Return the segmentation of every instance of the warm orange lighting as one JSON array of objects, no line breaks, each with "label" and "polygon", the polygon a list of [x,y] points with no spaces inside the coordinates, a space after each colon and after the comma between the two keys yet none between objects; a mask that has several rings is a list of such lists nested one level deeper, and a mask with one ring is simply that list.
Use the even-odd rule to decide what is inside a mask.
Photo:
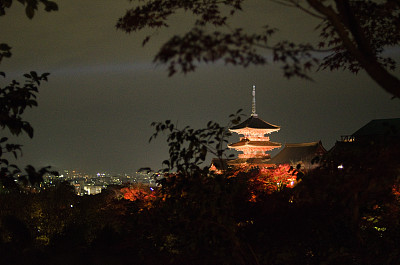
[{"label": "warm orange lighting", "polygon": [[[256,202],[258,197],[262,194],[269,194],[280,191],[285,188],[293,188],[297,183],[297,171],[296,171],[288,165],[280,165],[275,168],[267,168],[263,167],[261,168],[257,168],[257,171],[248,171],[249,177],[249,187],[250,195],[249,202]],[[242,172],[246,170],[245,168],[242,168]],[[238,174],[236,171],[236,175]],[[240,170],[237,171],[240,172]]]},{"label": "warm orange lighting", "polygon": [[151,200],[156,198],[155,193],[153,190],[148,187],[142,186],[128,186],[130,187],[125,187],[120,190],[123,194],[123,198],[127,200],[134,201],[140,200],[141,201],[146,201]]},{"label": "warm orange lighting", "polygon": [[400,183],[396,183],[398,184],[394,184],[392,190],[393,195],[400,201]]}]

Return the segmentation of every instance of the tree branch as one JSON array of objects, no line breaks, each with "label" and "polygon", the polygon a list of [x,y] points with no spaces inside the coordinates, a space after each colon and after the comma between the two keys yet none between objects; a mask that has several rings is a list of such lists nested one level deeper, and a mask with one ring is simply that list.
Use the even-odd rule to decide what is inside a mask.
[{"label": "tree branch", "polygon": [[[342,43],[353,57],[354,56],[370,77],[386,91],[396,97],[400,98],[400,80],[390,73],[378,62],[373,52],[371,57],[370,50],[365,46],[369,43],[361,43],[367,40],[360,35],[356,28],[350,29],[341,21],[344,19],[350,19],[347,14],[345,18],[343,18],[335,12],[332,6],[326,6],[321,3],[321,1],[315,0],[307,0],[308,3],[318,12],[324,15],[329,21],[335,29],[336,32],[340,38]],[[338,0],[335,2],[339,3],[339,11],[342,7],[342,0]],[[351,33],[354,39],[354,41],[350,38],[349,33]],[[360,47],[354,44],[360,42]],[[348,9],[346,13],[351,12]],[[353,31],[355,31],[356,37],[353,32]],[[348,21],[349,24],[352,21]],[[356,25],[351,27],[357,27]]]},{"label": "tree branch", "polygon": [[297,8],[306,13],[314,17],[321,19],[325,19],[325,17],[313,12],[312,12],[308,9],[299,4],[299,2],[295,0],[271,0],[271,1],[281,5],[287,6],[288,7]]}]

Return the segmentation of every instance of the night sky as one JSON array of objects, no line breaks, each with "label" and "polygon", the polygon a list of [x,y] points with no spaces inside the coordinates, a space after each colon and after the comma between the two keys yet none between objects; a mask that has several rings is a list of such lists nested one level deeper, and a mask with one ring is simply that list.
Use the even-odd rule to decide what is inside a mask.
[{"label": "night sky", "polygon": [[[204,127],[210,119],[226,125],[230,114],[243,107],[245,115],[251,114],[251,91],[253,83],[257,88],[257,114],[266,121],[281,126],[281,130],[270,135],[271,141],[286,143],[304,142],[321,140],[326,149],[330,149],[341,136],[353,133],[372,119],[400,117],[400,101],[392,98],[363,73],[356,75],[341,71],[335,72],[323,71],[311,75],[315,82],[296,79],[286,80],[278,65],[243,68],[226,66],[222,63],[202,65],[193,73],[186,75],[179,74],[169,78],[165,66],[152,64],[152,59],[161,43],[174,33],[183,32],[188,18],[177,17],[168,30],[157,33],[149,45],[143,48],[141,44],[146,32],[127,34],[114,28],[117,21],[131,5],[127,0],[62,0],[58,0],[59,11],[50,13],[40,10],[31,21],[24,14],[23,7],[16,1],[6,15],[0,18],[0,42],[5,42],[12,47],[13,56],[0,64],[0,69],[6,72],[8,78],[0,80],[1,87],[15,78],[23,80],[22,75],[32,70],[39,72],[50,72],[49,82],[40,87],[39,107],[27,111],[25,117],[33,125],[35,132],[34,138],[18,137],[18,141],[24,144],[21,164],[32,164],[36,166],[52,165],[57,169],[74,169],[91,173],[106,171],[113,173],[131,173],[142,167],[161,168],[161,162],[167,158],[167,147],[162,137],[148,144],[148,140],[154,131],[149,123],[169,119],[183,127],[187,125],[197,128]],[[295,9],[288,9],[268,1],[249,1],[241,15],[232,23],[243,26],[248,30],[257,30],[258,26],[267,23],[282,30],[276,37],[289,37],[297,41],[314,39],[316,22]],[[399,60],[399,51],[390,50],[394,57]],[[230,142],[238,141],[238,137],[231,137]]]}]

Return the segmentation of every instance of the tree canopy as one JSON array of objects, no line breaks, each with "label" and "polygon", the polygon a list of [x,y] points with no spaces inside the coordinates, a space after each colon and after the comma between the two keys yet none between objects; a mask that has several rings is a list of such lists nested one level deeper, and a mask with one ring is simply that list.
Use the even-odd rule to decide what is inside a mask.
[{"label": "tree canopy", "polygon": [[[296,8],[304,12],[304,16],[312,16],[318,20],[319,42],[315,43],[306,40],[302,43],[296,43],[290,40],[272,41],[277,30],[270,25],[265,25],[258,33],[248,32],[239,27],[233,27],[230,22],[235,15],[242,10],[245,0],[208,0],[141,0],[122,17],[118,21],[116,27],[128,33],[148,29],[156,30],[170,27],[170,17],[184,11],[187,16],[194,17],[192,28],[182,35],[175,35],[165,42],[155,56],[154,61],[167,64],[170,76],[179,71],[185,73],[194,71],[197,64],[222,60],[227,64],[239,65],[246,67],[250,65],[264,65],[269,62],[267,50],[272,53],[274,62],[281,63],[284,76],[289,78],[295,76],[303,78],[310,78],[309,71],[314,69],[325,69],[334,70],[345,69],[355,73],[364,70],[377,84],[394,97],[400,97],[400,81],[393,71],[396,67],[396,60],[383,54],[388,47],[398,47],[400,40],[400,1],[396,0],[375,1],[371,0],[363,1],[356,0],[348,1],[339,0],[331,1],[309,0],[271,0],[289,8]],[[320,60],[316,53],[323,51],[326,56]],[[151,34],[143,40],[143,46],[150,40]],[[267,24],[268,9],[264,15]]]}]

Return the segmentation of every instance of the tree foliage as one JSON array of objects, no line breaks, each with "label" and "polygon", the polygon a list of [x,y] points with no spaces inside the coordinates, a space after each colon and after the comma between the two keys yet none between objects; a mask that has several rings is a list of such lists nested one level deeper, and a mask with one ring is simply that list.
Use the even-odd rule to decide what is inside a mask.
[{"label": "tree foliage", "polygon": [[[22,155],[21,144],[9,143],[9,138],[4,136],[7,130],[11,135],[18,136],[25,132],[31,139],[33,136],[33,128],[29,122],[23,119],[23,115],[26,109],[36,107],[38,105],[36,100],[38,92],[38,88],[43,81],[47,81],[49,73],[38,74],[34,71],[23,75],[26,79],[23,84],[13,79],[10,84],[4,86],[0,86],[0,126],[4,134],[0,139],[0,190],[18,189],[17,181],[22,184],[34,186],[43,181],[44,174],[59,174],[54,171],[49,171],[50,167],[44,167],[38,170],[31,165],[27,165],[25,169],[25,173],[22,173],[18,166],[11,163],[8,154],[12,154],[15,159]],[[21,4],[26,5],[25,11],[28,18],[32,19],[37,8],[40,2],[45,6],[45,10],[49,12],[58,10],[58,6],[55,2],[46,0],[18,0]],[[8,58],[12,55],[10,46],[4,43],[0,43],[0,63],[3,58]],[[6,15],[6,9],[11,7],[13,0],[0,0],[0,16]],[[0,72],[0,76],[6,77],[5,72]]]},{"label": "tree foliage", "polygon": [[[242,10],[246,0],[209,1],[197,0],[149,0],[147,1],[138,1],[135,7],[127,11],[125,15],[119,19],[116,27],[128,33],[148,29],[157,30],[169,27],[169,21],[170,17],[183,11],[194,19],[191,29],[182,35],[176,35],[170,38],[161,48],[154,58],[155,62],[168,64],[169,75],[173,75],[178,71],[185,73],[194,71],[198,63],[222,60],[227,64],[239,65],[245,67],[251,65],[263,65],[268,63],[268,55],[265,50],[272,52],[274,62],[281,63],[284,76],[289,77],[297,76],[303,78],[309,78],[309,70],[314,69],[347,69],[354,73],[358,72],[362,69],[379,85],[390,94],[396,97],[400,96],[400,81],[392,72],[396,66],[395,60],[384,55],[384,51],[389,47],[394,47],[398,48],[400,39],[400,3],[395,0],[375,1],[371,0],[363,1],[358,0],[346,1],[339,0],[331,1],[309,0],[281,0],[273,1],[291,8],[296,8],[317,19],[320,41],[316,43],[307,42],[301,43],[296,43],[290,40],[273,41],[274,33],[278,30],[266,24],[259,32],[246,32],[240,27],[235,28],[230,25],[231,19]],[[316,54],[319,50],[329,53],[321,61]],[[143,42],[143,46],[149,41],[152,35],[148,35]],[[268,20],[268,9],[262,19]]]},{"label": "tree foliage", "polygon": [[[44,5],[44,7],[45,11],[49,12],[58,10],[58,6],[54,1],[44,0],[15,0],[25,6],[25,12],[26,16],[30,19],[32,19],[37,11],[40,3]],[[10,58],[12,54],[11,52],[11,48],[8,44],[0,42],[0,64],[3,58]],[[12,7],[13,0],[0,0],[0,16],[2,16],[6,15],[6,10]],[[0,72],[0,76],[1,75],[5,76],[3,72]]]},{"label": "tree foliage", "polygon": [[[9,84],[4,87],[0,87],[0,126],[4,133],[7,131],[12,135],[18,136],[25,133],[32,139],[34,130],[30,123],[22,118],[24,113],[27,108],[37,107],[37,103],[36,99],[38,91],[38,87],[43,81],[47,81],[48,73],[39,75],[32,70],[29,74],[25,74],[26,82],[22,84],[14,80]],[[31,165],[27,165],[23,174],[17,165],[10,163],[9,153],[16,159],[22,154],[22,146],[19,144],[10,143],[8,137],[1,137],[0,142],[0,179],[1,185],[7,188],[17,188],[15,181],[19,180],[20,184],[29,184],[34,186],[42,181],[45,174],[57,174],[57,172],[49,171],[50,167],[45,167],[37,170]]]},{"label": "tree foliage", "polygon": [[175,171],[182,174],[189,175],[200,170],[207,156],[210,153],[219,159],[224,159],[226,154],[228,139],[227,139],[231,134],[228,129],[231,125],[240,123],[242,114],[242,109],[239,109],[236,113],[230,115],[230,123],[226,126],[222,126],[216,122],[210,121],[207,124],[206,128],[198,129],[194,129],[187,126],[182,129],[179,128],[168,119],[164,122],[152,123],[156,131],[151,137],[149,141],[159,136],[160,133],[167,133],[168,135],[167,140],[169,148],[169,159],[162,162],[166,166],[163,170],[164,172]]},{"label": "tree foliage", "polygon": [[[340,264],[395,264],[400,256],[400,252],[396,245],[400,226],[397,220],[399,213],[399,206],[395,181],[398,177],[398,153],[397,142],[393,142],[390,148],[375,143],[370,145],[362,145],[359,153],[342,154],[338,157],[327,157],[319,169],[298,175],[299,171],[284,165],[271,169],[249,169],[228,168],[221,174],[210,172],[208,167],[201,167],[196,159],[186,160],[187,152],[175,152],[174,148],[170,149],[170,159],[193,165],[174,167],[175,171],[168,167],[163,177],[157,176],[161,185],[159,197],[153,203],[152,212],[163,225],[153,237],[156,241],[168,264],[188,263],[193,264]],[[190,146],[191,141],[207,143],[208,133],[195,138],[190,137],[195,130],[176,130],[180,133],[179,146]],[[156,126],[156,135],[162,131],[168,131],[167,140],[170,146],[175,146],[177,140],[171,136],[175,128],[170,121]],[[344,163],[345,170],[339,169],[336,163]],[[194,157],[203,157],[199,148]],[[212,135],[218,131],[218,125]],[[208,131],[204,129],[198,132]]]},{"label": "tree foliage", "polygon": [[[222,174],[210,172],[207,165],[197,163],[203,159],[202,148],[193,148],[192,158],[185,161],[191,141],[205,143],[219,135],[220,128],[225,128],[213,122],[204,129],[200,129],[201,137],[191,137],[190,128],[180,129],[170,122],[155,124],[156,134],[166,132],[167,142],[177,144],[176,138],[170,135],[179,132],[182,139],[178,141],[187,151],[175,153],[176,147],[171,149],[170,156],[175,157],[174,166],[156,174],[161,185],[152,190],[145,186],[110,187],[98,195],[77,196],[70,185],[61,184],[38,193],[17,193],[0,194],[0,253],[0,264],[71,264],[78,260],[83,264],[191,264],[195,265],[214,264],[294,265],[301,264],[364,264],[368,265],[383,264],[397,265],[400,257],[400,210],[398,168],[399,143],[392,142],[388,149],[379,149],[376,142],[354,154],[326,157],[322,167],[305,173],[294,187],[288,187],[296,176],[296,171],[287,166],[281,166],[268,171],[255,167],[249,170],[227,169]],[[343,163],[344,168],[338,168],[336,163]],[[181,163],[194,164],[185,166]]]},{"label": "tree foliage", "polygon": [[[58,6],[54,1],[44,0],[15,0],[25,6],[25,11],[26,15],[29,19],[33,18],[35,13],[38,9],[39,4],[43,4],[44,6],[45,11],[49,12],[52,11],[56,11],[58,10]],[[13,0],[0,0],[0,16],[2,16],[6,14],[6,9],[11,7],[13,2]]]},{"label": "tree foliage", "polygon": [[[184,148],[196,143],[207,144],[209,135],[217,136],[221,125],[198,130],[197,138],[193,136],[194,130],[187,127],[183,130],[179,130],[168,120],[164,123],[155,123],[157,137],[160,132],[167,132],[167,136],[173,167],[167,167],[166,174],[158,178],[161,185],[160,192],[150,212],[152,222],[161,222],[162,227],[157,227],[155,234],[151,235],[152,243],[160,247],[152,250],[161,254],[165,264],[346,264],[396,264],[400,255],[397,245],[400,226],[398,219],[400,206],[397,196],[399,143],[393,138],[387,146],[388,140],[360,143],[356,151],[325,157],[321,167],[297,177],[298,171],[286,166],[280,166],[271,170],[254,168],[249,170],[233,169],[228,168],[221,174],[210,172],[208,167],[201,167],[198,162],[206,159],[202,155],[202,148]],[[344,165],[344,170],[337,167],[339,163]],[[293,183],[299,183],[289,190]],[[188,154],[188,150],[196,150]]]}]

